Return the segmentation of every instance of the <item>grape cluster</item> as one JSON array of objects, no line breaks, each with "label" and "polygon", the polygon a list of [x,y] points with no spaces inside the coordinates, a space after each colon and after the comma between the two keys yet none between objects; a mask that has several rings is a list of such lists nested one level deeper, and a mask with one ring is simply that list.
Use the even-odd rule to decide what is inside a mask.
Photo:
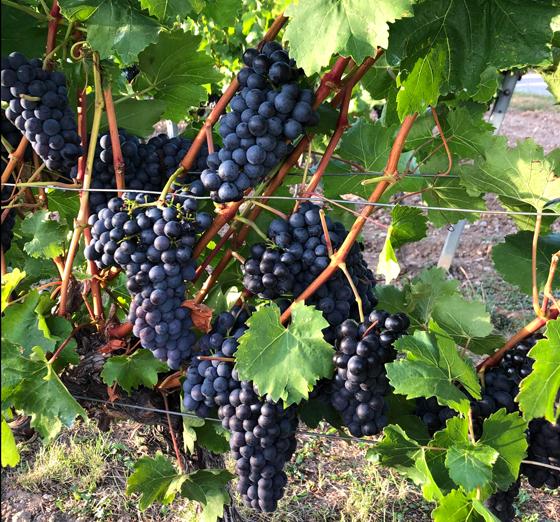
[{"label": "grape cluster", "polygon": [[[544,419],[534,419],[529,424],[528,436],[529,440],[528,455],[527,459],[533,461],[553,466],[560,467],[560,418],[554,424],[549,422]],[[522,464],[521,472],[526,476],[531,486],[539,488],[544,486],[551,489],[556,489],[560,488],[560,472],[556,469],[549,468],[527,464]]]},{"label": "grape cluster", "polygon": [[127,82],[131,83],[136,77],[140,72],[140,70],[137,64],[134,64],[130,66],[123,69],[122,73],[125,78],[126,78]]},{"label": "grape cluster", "polygon": [[314,97],[312,91],[301,88],[297,81],[301,73],[278,42],[267,42],[261,50],[251,49],[244,51],[243,60],[246,66],[238,74],[240,89],[229,104],[230,111],[223,115],[220,120],[219,133],[223,140],[223,148],[218,152],[209,155],[207,163],[208,168],[202,172],[200,179],[215,201],[222,202],[236,201],[241,199],[245,190],[256,185],[280,161],[290,152],[290,143],[303,133],[305,126],[317,124],[317,114],[312,108]]},{"label": "grape cluster", "polygon": [[283,470],[285,463],[289,461],[296,448],[296,432],[298,423],[295,405],[285,408],[281,402],[275,402],[268,398],[260,398],[258,392],[251,382],[241,381],[238,387],[230,392],[227,404],[219,407],[218,412],[224,426],[231,430],[230,447],[235,462],[235,468],[239,478],[237,489],[246,503],[256,510],[270,512],[275,510],[278,502],[282,497],[287,480],[287,476]]},{"label": "grape cluster", "polygon": [[48,169],[68,173],[76,163],[83,151],[77,129],[76,117],[69,105],[65,75],[60,72],[51,72],[42,69],[42,61],[38,59],[27,60],[21,53],[13,52],[6,58],[2,58],[1,73],[1,100],[9,104],[5,112],[7,118],[26,136],[35,151],[41,157]]},{"label": "grape cluster", "polygon": [[345,320],[338,328],[334,359],[336,371],[330,390],[331,402],[334,408],[340,412],[345,425],[353,436],[357,437],[374,435],[380,432],[387,423],[387,408],[384,398],[390,390],[389,382],[385,370],[385,364],[395,359],[396,353],[392,346],[395,340],[405,333],[410,323],[408,317],[401,313],[391,315],[383,311],[375,310],[369,314],[368,320],[360,324],[352,320]]},{"label": "grape cluster", "polygon": [[[193,358],[186,375],[183,387],[185,408],[202,418],[207,417],[212,408],[228,404],[229,392],[238,386],[238,382],[232,378],[233,365],[229,362],[216,360],[201,360]],[[249,312],[242,308],[234,307],[231,312],[222,312],[215,319],[211,332],[201,337],[198,343],[199,353],[205,355],[212,354],[218,357],[233,357],[237,348],[237,341],[246,329],[245,323],[249,316]]]},{"label": "grape cluster", "polygon": [[[138,208],[129,212],[130,203],[118,198],[111,199],[107,207],[92,215],[89,222],[92,227],[92,241],[85,251],[86,258],[97,263],[99,267],[119,266],[127,272],[127,288],[132,297],[128,318],[133,324],[133,332],[140,340],[142,347],[152,350],[156,357],[166,362],[173,369],[177,369],[182,361],[190,356],[195,337],[191,330],[192,322],[189,310],[181,306],[185,293],[186,286],[185,281],[191,281],[195,275],[195,263],[192,257],[192,248],[196,241],[197,235],[208,227],[213,219],[206,213],[196,213],[197,201],[187,196],[180,199],[175,195],[169,197],[163,209],[152,205],[146,209]],[[137,202],[145,201],[142,196],[137,196]]]},{"label": "grape cluster", "polygon": [[[4,220],[1,225],[1,243],[3,254],[7,253],[11,246],[13,238],[13,230],[16,218],[14,210],[12,209],[8,211],[8,212]],[[2,205],[7,204],[12,194],[12,187],[4,186],[2,189],[1,195]],[[13,178],[10,178],[10,182],[13,182]]]},{"label": "grape cluster", "polygon": [[[269,225],[268,234],[275,247],[268,247],[263,244],[253,245],[250,256],[243,266],[245,288],[252,293],[268,299],[274,299],[283,295],[299,295],[329,264],[327,241],[321,222],[320,207],[307,201],[286,220],[276,219]],[[341,271],[336,271],[326,283],[321,286],[307,302],[322,311],[331,328],[324,332],[327,342],[334,342],[336,327],[348,318],[358,317],[358,310],[354,294],[345,276]],[[373,290],[375,283],[373,275],[364,261],[359,244],[353,244],[346,260],[347,268],[362,300],[364,313],[369,313],[375,307],[376,299]],[[325,222],[334,251],[340,247],[346,236],[346,231],[343,225],[326,217]]]},{"label": "grape cluster", "polygon": [[[181,137],[169,138],[164,134],[157,135],[144,144],[138,137],[128,134],[124,129],[119,129],[119,138],[124,166],[126,197],[133,200],[140,191],[150,191],[159,192],[169,177],[177,168],[180,162],[190,147],[192,142]],[[100,136],[96,148],[91,187],[95,189],[114,189],[115,192],[101,192],[91,191],[89,199],[91,212],[97,212],[106,207],[109,200],[116,195],[116,182],[110,133]],[[199,174],[187,173],[178,180],[174,188],[179,188],[179,185],[190,183],[189,191],[197,197],[203,194],[204,188],[198,179]],[[207,149],[203,147],[197,157],[196,168],[199,172],[207,156]],[[76,176],[78,168],[74,168],[71,173],[72,177]]]},{"label": "grape cluster", "polygon": [[515,512],[514,503],[519,493],[520,485],[520,481],[518,480],[512,484],[508,490],[504,491],[499,491],[490,496],[486,501],[486,505],[491,512],[502,522],[511,522],[514,520]]}]

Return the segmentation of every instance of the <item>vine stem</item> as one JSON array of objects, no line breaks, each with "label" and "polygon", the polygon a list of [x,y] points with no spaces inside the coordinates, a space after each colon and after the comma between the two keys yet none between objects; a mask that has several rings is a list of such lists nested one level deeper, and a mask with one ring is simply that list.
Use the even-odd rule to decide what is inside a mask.
[{"label": "vine stem", "polygon": [[[297,297],[289,308],[282,314],[281,319],[282,323],[285,323],[291,315],[293,305],[297,302],[307,300],[321,286],[330,278],[337,269],[340,263],[345,261],[346,257],[357,238],[368,218],[375,208],[373,205],[367,205],[362,210],[359,216],[355,221],[348,234],[338,251],[332,257],[329,266]],[[398,163],[407,137],[417,116],[417,112],[405,118],[393,143],[384,173],[387,176],[391,176],[396,179],[397,173]],[[368,199],[368,203],[376,203],[390,184],[390,180],[384,180],[378,184]]]},{"label": "vine stem", "polygon": [[343,262],[338,265],[338,267],[345,275],[354,295],[358,308],[360,322],[364,323],[363,302],[355,285],[351,275],[347,268],[346,262]]},{"label": "vine stem", "polygon": [[549,298],[552,297],[552,285],[557,267],[560,260],[560,251],[557,251],[552,257],[550,265],[549,272],[546,283],[545,283],[543,300],[541,308],[545,314],[547,310]]},{"label": "vine stem", "polygon": [[527,337],[531,335],[540,329],[550,320],[556,319],[559,314],[559,309],[555,306],[550,308],[547,317],[537,317],[522,328],[515,334],[498,350],[479,364],[476,368],[478,372],[484,372],[487,368],[492,367],[499,363],[505,353]]},{"label": "vine stem", "polygon": [[179,469],[181,473],[184,473],[185,471],[180,452],[175,432],[172,425],[171,418],[169,412],[169,408],[167,396],[166,392],[162,392],[162,395],[164,402],[166,412],[166,416],[169,430],[173,445]]},{"label": "vine stem", "polygon": [[[86,88],[78,89],[78,108],[77,112],[78,126],[78,132],[80,136],[84,154],[80,157],[78,161],[77,180],[81,183],[84,178],[88,156],[87,152],[88,148],[87,135],[87,99]],[[90,277],[90,288],[93,304],[93,308],[91,311],[92,318],[99,324],[104,322],[104,314],[101,291],[101,287],[98,268],[94,261],[88,260],[87,264]],[[92,240],[91,231],[89,227],[85,227],[83,232],[85,243],[88,247]],[[88,205],[86,222],[89,219],[89,205]],[[84,301],[87,305],[87,298],[84,294]]]},{"label": "vine stem", "polygon": [[197,359],[200,360],[216,361],[225,362],[235,362],[235,358],[218,356],[198,356]]},{"label": "vine stem", "polygon": [[6,262],[5,257],[3,246],[2,245],[0,253],[1,255],[0,263],[1,271],[1,275],[4,276],[7,274],[7,266]]},{"label": "vine stem", "polygon": [[56,37],[57,33],[58,25],[61,19],[60,7],[57,0],[53,0],[53,3],[50,12],[50,18],[48,26],[46,49],[46,58],[45,62],[46,68],[50,70],[54,63],[51,58],[51,54],[56,46]]},{"label": "vine stem", "polygon": [[453,163],[452,156],[449,146],[442,127],[435,107],[431,106],[431,110],[433,118],[447,155],[448,161],[448,166],[446,170],[439,175],[445,176],[449,175],[451,171]]},{"label": "vine stem", "polygon": [[48,362],[49,364],[53,364],[60,355],[64,349],[69,343],[78,331],[87,326],[91,323],[84,323],[73,328],[73,329],[68,336],[60,345],[50,358]]},{"label": "vine stem", "polygon": [[125,166],[122,154],[116,114],[114,106],[112,93],[110,85],[106,85],[103,90],[103,94],[110,136],[114,170],[118,197],[122,197],[122,193],[125,188]]},{"label": "vine stem", "polygon": [[540,233],[542,221],[542,213],[539,211],[536,217],[534,232],[532,241],[531,258],[532,293],[533,308],[538,317],[543,316],[544,314],[540,306],[537,278],[537,259],[538,241]]},{"label": "vine stem", "polygon": [[66,315],[66,308],[68,296],[68,289],[72,272],[73,263],[79,244],[81,235],[83,231],[87,226],[89,210],[89,189],[91,184],[93,165],[95,155],[95,151],[101,120],[104,103],[103,102],[102,86],[99,63],[99,55],[93,52],[93,67],[95,91],[95,107],[90,139],[87,156],[87,163],[82,186],[83,190],[80,195],[80,207],[65,264],[62,278],[61,293],[58,314],[62,316]]}]

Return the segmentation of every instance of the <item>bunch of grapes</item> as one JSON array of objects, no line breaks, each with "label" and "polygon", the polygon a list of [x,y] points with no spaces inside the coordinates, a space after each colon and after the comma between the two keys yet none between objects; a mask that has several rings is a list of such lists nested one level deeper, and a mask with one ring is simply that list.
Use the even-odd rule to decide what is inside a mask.
[{"label": "bunch of grapes", "polygon": [[218,152],[209,155],[207,163],[208,168],[202,172],[201,180],[215,201],[222,202],[236,201],[241,199],[245,190],[256,185],[280,161],[290,152],[290,143],[303,133],[305,126],[317,124],[318,118],[312,107],[314,97],[312,91],[301,88],[297,81],[301,73],[278,42],[267,42],[261,50],[251,49],[244,51],[243,60],[246,65],[238,74],[240,89],[229,104],[230,111],[220,118],[219,132],[223,140],[223,148]]},{"label": "bunch of grapes", "polygon": [[[239,385],[232,377],[233,366],[231,362],[216,360],[201,360],[193,358],[186,375],[183,387],[185,408],[202,418],[207,417],[212,408],[222,406],[228,403],[229,392]],[[201,337],[198,343],[199,353],[205,355],[211,354],[217,357],[232,358],[237,348],[237,341],[247,328],[245,324],[250,314],[244,308],[234,307],[231,312],[223,312],[218,315],[213,324],[211,332]]]},{"label": "bunch of grapes", "polygon": [[506,491],[499,491],[490,496],[486,501],[486,505],[491,512],[502,522],[509,522],[513,521],[515,514],[514,503],[519,493],[520,485],[520,481],[516,480]]},{"label": "bunch of grapes", "polygon": [[401,313],[391,315],[383,311],[375,310],[369,314],[368,320],[360,324],[352,320],[346,320],[338,327],[334,361],[336,371],[330,392],[331,402],[334,408],[341,413],[342,419],[352,435],[356,437],[375,435],[380,432],[387,423],[387,408],[384,398],[391,390],[385,369],[385,364],[394,360],[396,355],[393,345],[394,341],[404,334],[410,323],[408,317]]},{"label": "bunch of grapes", "polygon": [[[319,206],[306,202],[286,220],[276,219],[269,225],[268,234],[275,247],[268,247],[263,244],[254,245],[243,267],[245,288],[254,294],[270,299],[274,299],[283,295],[299,295],[329,264],[327,240],[321,221]],[[327,341],[334,342],[336,327],[348,318],[358,317],[358,308],[353,291],[342,271],[338,271],[305,302],[315,306],[322,311],[330,326],[324,333]],[[364,313],[371,312],[377,302],[373,290],[375,281],[362,256],[360,245],[354,243],[346,259],[346,265],[360,296]],[[325,221],[331,243],[334,250],[338,249],[346,236],[346,231],[343,225],[326,217]]]},{"label": "bunch of grapes", "polygon": [[[133,323],[133,332],[140,340],[142,347],[150,349],[157,358],[166,362],[173,369],[177,369],[182,361],[190,356],[195,337],[191,330],[192,322],[189,310],[182,307],[187,281],[193,280],[195,273],[195,263],[192,257],[192,248],[196,241],[197,235],[208,227],[213,219],[206,213],[196,213],[197,203],[193,197],[174,195],[168,197],[166,205],[161,208],[154,206],[129,210],[133,206],[119,198],[109,200],[108,206],[90,217],[93,241],[85,250],[86,259],[97,262],[100,267],[117,265],[126,271],[128,289],[132,297],[128,319]],[[146,200],[141,196],[137,196],[137,202]]]},{"label": "bunch of grapes", "polygon": [[560,488],[560,471],[557,470],[560,466],[560,418],[554,424],[543,419],[533,419],[529,424],[529,440],[528,455],[527,459],[529,460],[557,467],[555,469],[527,464],[522,464],[521,472],[526,476],[531,486],[539,488],[544,486],[551,489],[556,489]]},{"label": "bunch of grapes", "polygon": [[43,70],[41,59],[28,60],[21,53],[13,52],[6,58],[2,58],[1,75],[1,100],[9,104],[5,112],[6,116],[27,138],[36,152],[51,170],[67,173],[75,166],[79,157],[83,152],[77,129],[76,117],[69,105],[66,83],[66,79],[63,73]]}]

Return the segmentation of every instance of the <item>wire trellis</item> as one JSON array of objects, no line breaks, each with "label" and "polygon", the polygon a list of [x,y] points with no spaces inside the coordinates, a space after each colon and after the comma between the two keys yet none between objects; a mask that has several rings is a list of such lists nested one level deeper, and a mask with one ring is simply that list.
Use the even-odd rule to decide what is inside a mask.
[{"label": "wire trellis", "polygon": [[[421,210],[430,211],[453,212],[492,215],[519,216],[531,216],[535,217],[539,215],[547,217],[560,217],[560,213],[552,212],[541,212],[501,210],[478,209],[455,207],[445,207],[409,204],[403,205],[392,203],[388,203],[370,202],[359,198],[355,199],[337,199],[318,196],[311,196],[307,197],[299,196],[269,196],[247,195],[242,198],[246,201],[257,200],[279,200],[322,202],[329,202],[359,206],[370,206],[384,208],[394,208],[398,206],[406,206],[410,208],[417,208]],[[86,189],[78,187],[66,187],[58,185],[41,184],[41,188],[53,190],[80,192],[97,192],[116,193],[117,189],[90,188]],[[175,197],[191,198],[198,200],[212,200],[211,196],[195,196],[188,194],[174,193]],[[130,193],[141,194],[160,196],[160,191],[154,191],[138,189],[130,189]],[[5,186],[12,187],[35,188],[25,183],[4,183]],[[1,208],[8,208],[6,205]]]},{"label": "wire trellis", "polygon": [[[182,417],[221,423],[220,419],[209,417],[200,418],[196,415],[183,412],[141,406],[115,401],[111,401],[84,396],[76,395],[71,395],[77,400],[85,401],[107,405],[115,408],[117,407],[133,409],[155,413],[159,413],[163,415],[172,415]],[[298,429],[297,434],[307,437],[322,438],[330,440],[358,443],[369,445],[376,445],[378,441],[369,439],[363,439],[355,437],[337,434],[337,435],[328,433]],[[526,464],[534,465],[560,471],[560,467],[538,462],[527,460],[521,461]]]}]

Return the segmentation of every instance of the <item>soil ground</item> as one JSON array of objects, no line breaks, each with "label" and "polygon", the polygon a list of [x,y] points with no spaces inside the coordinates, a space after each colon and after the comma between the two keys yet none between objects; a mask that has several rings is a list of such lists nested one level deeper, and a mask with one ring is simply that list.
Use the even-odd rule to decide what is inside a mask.
[{"label": "soil ground", "polygon": [[[125,496],[126,477],[131,473],[133,462],[141,455],[153,455],[158,448],[168,454],[168,448],[158,429],[128,422],[113,426],[108,433],[102,433],[91,423],[77,423],[75,428],[66,431],[47,448],[35,439],[20,444],[22,463],[15,469],[2,472],[2,487],[1,521],[13,522],[148,521],[168,522],[181,520],[194,521],[200,519],[192,504],[179,500],[168,506],[155,506],[142,513],[137,510],[137,498]],[[251,511],[243,512],[247,520],[304,522],[327,521],[353,522],[404,521],[429,521],[432,507],[425,502],[417,489],[397,475],[380,468],[365,458],[367,447],[365,443],[355,444],[302,436],[295,456],[288,467],[289,487],[275,515],[257,515]],[[504,332],[513,331],[531,317],[529,299],[501,280],[493,269],[490,256],[491,246],[516,229],[511,220],[500,216],[487,216],[477,222],[466,226],[451,271],[452,275],[460,280],[465,294],[483,299],[492,313],[495,324]],[[560,111],[546,98],[516,96],[501,129],[512,145],[518,139],[532,137],[548,151],[560,146]],[[523,482],[521,494],[516,502],[516,521],[537,522],[560,521],[560,493],[535,490]],[[430,230],[429,236],[419,243],[401,248],[397,254],[405,277],[412,277],[422,269],[436,264],[447,233],[446,229]],[[369,225],[364,235],[369,262],[375,267],[377,256],[382,246],[385,232],[383,228]],[[382,215],[378,220],[388,222]]]}]

